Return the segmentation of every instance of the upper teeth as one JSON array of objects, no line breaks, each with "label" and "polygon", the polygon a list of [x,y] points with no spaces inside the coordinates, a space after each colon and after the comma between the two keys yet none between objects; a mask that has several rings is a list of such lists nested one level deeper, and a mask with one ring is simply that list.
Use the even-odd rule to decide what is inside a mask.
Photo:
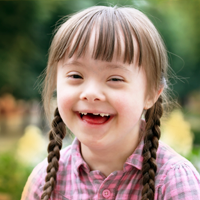
[{"label": "upper teeth", "polygon": [[81,112],[82,115],[87,115],[87,113],[85,113]]},{"label": "upper teeth", "polygon": [[109,114],[100,113],[100,116],[104,117],[105,116],[109,116]]},{"label": "upper teeth", "polygon": [[[91,113],[94,115],[99,115],[103,117],[105,116],[109,116],[109,114],[103,113]],[[81,113],[83,115],[87,115],[87,113],[82,112],[78,112]]]}]

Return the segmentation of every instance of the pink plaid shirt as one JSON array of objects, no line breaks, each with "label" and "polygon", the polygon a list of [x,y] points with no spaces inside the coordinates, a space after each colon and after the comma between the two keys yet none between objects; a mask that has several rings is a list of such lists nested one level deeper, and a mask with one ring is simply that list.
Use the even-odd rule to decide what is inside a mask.
[{"label": "pink plaid shirt", "polygon": [[[61,157],[59,163],[59,170],[57,174],[57,184],[54,191],[51,196],[50,200],[107,200],[105,199],[114,200],[114,199],[121,200],[141,200],[142,180],[142,172],[141,174],[143,156],[141,156],[144,143],[142,140],[131,156],[127,160],[124,165],[123,171],[118,171],[112,172],[107,178],[99,171],[90,171],[88,166],[81,156],[79,142],[76,138],[71,145],[61,151]],[[157,156],[157,163],[158,167],[155,182],[155,200],[200,200],[200,176],[191,163],[171,149],[169,146],[160,141]],[[39,200],[41,196],[45,178],[47,162],[46,160],[36,166],[29,178],[23,192],[22,200]]]}]

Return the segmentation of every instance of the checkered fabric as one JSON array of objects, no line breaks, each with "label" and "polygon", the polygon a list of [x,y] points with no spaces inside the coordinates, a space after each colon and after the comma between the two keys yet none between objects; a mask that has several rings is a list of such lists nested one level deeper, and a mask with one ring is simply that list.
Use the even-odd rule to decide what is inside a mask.
[{"label": "checkered fabric", "polygon": [[[90,171],[88,166],[80,154],[80,142],[76,138],[71,145],[61,151],[61,157],[59,163],[59,170],[57,174],[57,184],[54,191],[51,196],[50,200],[107,200],[105,199],[114,200],[141,200],[142,182],[142,175],[141,171],[142,167],[142,151],[144,143],[142,140],[131,156],[127,160],[124,165],[123,171],[116,171],[112,173],[106,178],[100,171]],[[200,176],[191,163],[171,149],[169,146],[160,141],[157,153],[157,163],[158,167],[155,182],[155,200],[200,200]],[[30,176],[24,189],[22,196],[22,200],[39,200],[41,196],[45,178],[46,172],[47,161],[45,160],[37,165]]]}]

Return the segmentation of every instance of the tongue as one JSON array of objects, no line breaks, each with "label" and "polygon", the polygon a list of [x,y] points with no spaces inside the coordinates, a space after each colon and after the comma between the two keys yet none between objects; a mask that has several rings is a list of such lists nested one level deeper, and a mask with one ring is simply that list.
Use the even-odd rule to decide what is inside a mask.
[{"label": "tongue", "polygon": [[88,113],[87,115],[83,115],[82,118],[83,120],[89,123],[94,124],[101,124],[107,121],[108,117],[104,116],[104,117],[99,116],[101,115],[96,115],[90,114]]}]

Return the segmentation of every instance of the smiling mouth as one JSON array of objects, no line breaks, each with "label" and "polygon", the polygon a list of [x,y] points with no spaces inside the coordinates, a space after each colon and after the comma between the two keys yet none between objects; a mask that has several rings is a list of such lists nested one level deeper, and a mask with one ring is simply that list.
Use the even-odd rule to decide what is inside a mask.
[{"label": "smiling mouth", "polygon": [[105,113],[85,113],[79,112],[79,115],[82,120],[90,124],[100,124],[98,125],[106,123],[110,118],[110,115]]}]

